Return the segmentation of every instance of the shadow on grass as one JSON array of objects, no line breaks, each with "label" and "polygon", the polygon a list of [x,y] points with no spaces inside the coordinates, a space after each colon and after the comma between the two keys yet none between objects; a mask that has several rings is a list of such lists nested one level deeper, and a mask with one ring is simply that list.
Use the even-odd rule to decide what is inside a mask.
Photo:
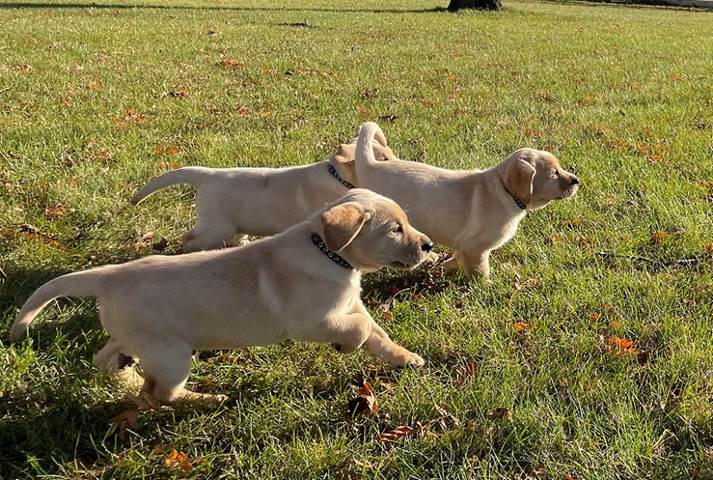
[{"label": "shadow on grass", "polygon": [[[39,268],[33,269],[13,266],[6,269],[6,277],[0,296],[0,314],[7,319],[3,328],[0,332],[0,340],[9,343],[9,327],[14,320],[18,310],[34,291],[48,281],[68,272],[53,268]],[[33,345],[40,350],[48,348],[61,336],[71,338],[81,337],[84,331],[95,331],[100,329],[97,310],[73,316],[69,322],[60,323],[35,321],[29,332],[29,337],[33,339]],[[61,305],[71,305],[85,301],[72,298],[59,297],[54,301]],[[50,303],[47,308],[52,308]]]},{"label": "shadow on grass", "polygon": [[0,3],[0,9],[28,8],[49,9],[82,9],[86,8],[105,9],[144,9],[167,10],[226,11],[267,12],[316,12],[339,13],[422,13],[444,12],[448,10],[443,7],[437,7],[422,9],[362,8],[304,8],[288,7],[284,8],[276,7],[249,7],[227,6],[203,6],[134,4],[107,4],[85,3],[45,3],[23,2]]}]

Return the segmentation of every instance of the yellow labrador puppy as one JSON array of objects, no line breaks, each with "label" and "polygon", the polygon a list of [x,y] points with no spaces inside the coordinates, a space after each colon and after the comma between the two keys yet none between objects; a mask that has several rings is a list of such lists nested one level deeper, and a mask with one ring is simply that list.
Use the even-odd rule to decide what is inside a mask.
[{"label": "yellow labrador puppy", "polygon": [[[237,244],[248,235],[265,236],[276,234],[305,219],[311,214],[333,201],[355,186],[354,163],[355,144],[342,144],[328,159],[306,166],[279,168],[224,168],[186,167],[171,171],[153,179],[132,197],[131,202],[137,204],[157,190],[176,184],[190,184],[196,187],[197,226],[182,236],[183,252],[220,248],[229,244]],[[384,144],[374,144],[376,158],[393,157],[393,152]]]},{"label": "yellow labrador puppy", "polygon": [[544,207],[552,200],[573,197],[578,190],[579,180],[575,175],[563,169],[556,157],[548,152],[526,148],[515,151],[498,165],[490,169],[454,171],[419,163],[389,158],[388,162],[376,162],[371,148],[366,148],[375,138],[386,144],[384,136],[377,124],[369,122],[361,126],[357,143],[355,166],[359,186],[373,190],[394,199],[407,211],[414,226],[429,235],[435,242],[445,244],[457,253],[446,269],[454,269],[458,261],[467,274],[488,277],[490,252],[506,243],[515,235],[519,223],[528,212]]},{"label": "yellow labrador puppy", "polygon": [[183,388],[190,370],[192,350],[227,349],[272,344],[289,337],[298,340],[334,343],[341,352],[350,352],[364,345],[368,351],[394,366],[421,366],[424,362],[421,357],[394,343],[372,318],[360,299],[360,272],[377,270],[382,267],[414,268],[426,258],[432,246],[430,239],[410,225],[404,211],[393,201],[367,190],[354,189],[307,220],[278,235],[241,248],[200,252],[179,256],[151,256],[124,264],[107,266],[61,276],[40,287],[24,304],[11,329],[11,338],[16,341],[23,338],[31,322],[48,302],[58,296],[97,296],[102,325],[110,335],[110,341],[94,356],[97,367],[109,373],[116,373],[123,354],[138,358],[144,373],[143,393],[164,403],[180,400],[217,399],[213,396],[194,393]]}]

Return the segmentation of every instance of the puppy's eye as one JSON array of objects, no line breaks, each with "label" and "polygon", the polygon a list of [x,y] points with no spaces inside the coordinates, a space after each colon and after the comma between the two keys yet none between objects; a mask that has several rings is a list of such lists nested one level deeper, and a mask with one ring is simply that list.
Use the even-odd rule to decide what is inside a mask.
[{"label": "puppy's eye", "polygon": [[403,229],[402,225],[398,224],[394,226],[393,226],[391,230],[392,233],[399,234],[403,233]]}]

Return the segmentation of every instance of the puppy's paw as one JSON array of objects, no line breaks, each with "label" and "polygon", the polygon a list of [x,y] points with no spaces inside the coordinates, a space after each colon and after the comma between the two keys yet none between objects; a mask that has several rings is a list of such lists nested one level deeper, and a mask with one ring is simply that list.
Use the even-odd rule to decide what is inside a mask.
[{"label": "puppy's paw", "polygon": [[390,363],[392,366],[401,368],[410,367],[420,367],[425,364],[425,360],[419,355],[404,349],[403,351],[394,356],[394,357]]}]

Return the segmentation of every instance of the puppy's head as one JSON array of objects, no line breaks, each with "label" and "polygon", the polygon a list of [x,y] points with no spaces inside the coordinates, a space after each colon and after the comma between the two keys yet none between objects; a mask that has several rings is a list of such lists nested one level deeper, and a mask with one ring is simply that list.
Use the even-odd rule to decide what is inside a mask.
[{"label": "puppy's head", "polygon": [[545,151],[526,148],[515,151],[502,163],[501,176],[503,183],[511,194],[526,204],[529,210],[535,210],[543,207],[553,200],[569,198],[577,193],[579,185],[579,179],[573,174],[563,169],[555,156]]},{"label": "puppy's head", "polygon": [[394,201],[365,189],[353,189],[318,215],[323,240],[329,249],[337,252],[356,268],[363,271],[375,271],[382,267],[390,267],[402,269],[414,268],[426,259],[433,245],[428,237],[411,226],[405,213]]}]

